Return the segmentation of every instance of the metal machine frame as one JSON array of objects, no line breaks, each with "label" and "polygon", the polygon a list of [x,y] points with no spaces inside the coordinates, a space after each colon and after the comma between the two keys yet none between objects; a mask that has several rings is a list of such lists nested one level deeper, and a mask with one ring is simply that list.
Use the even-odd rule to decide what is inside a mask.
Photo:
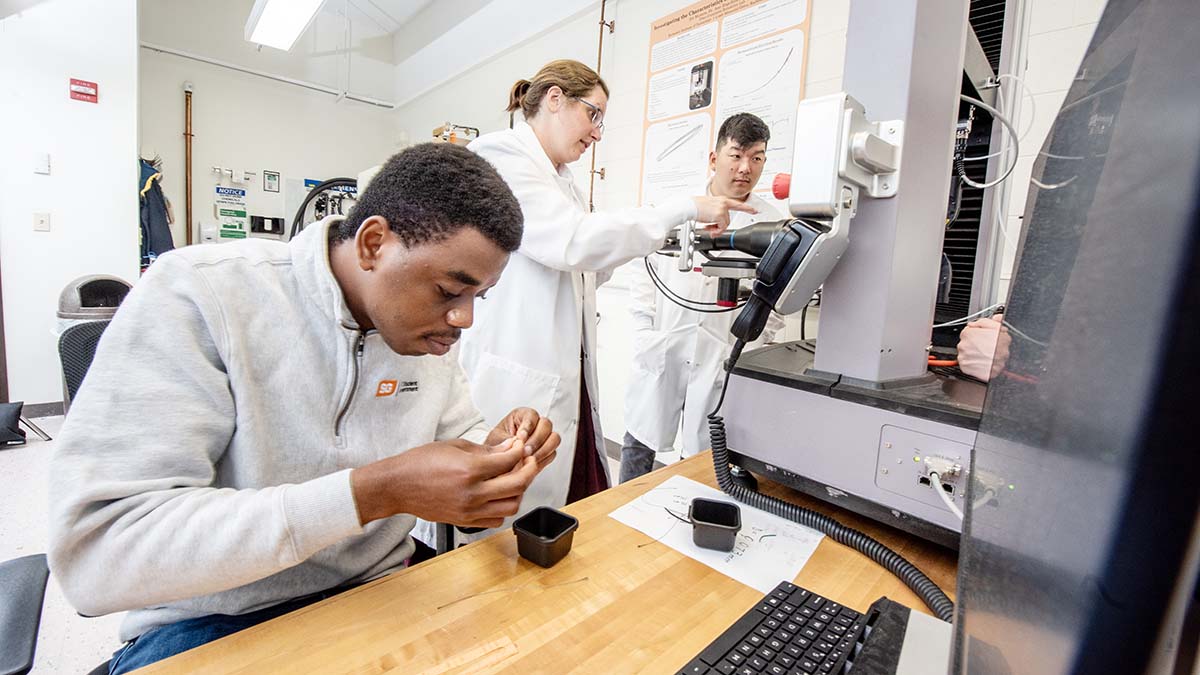
[{"label": "metal machine frame", "polygon": [[[944,490],[961,504],[966,495],[966,471],[951,472],[935,485],[928,478],[933,467],[968,466],[984,392],[983,384],[938,378],[927,371],[928,349],[935,305],[940,254],[968,23],[967,4],[951,0],[857,0],[851,5],[844,76],[845,93],[804,102],[799,111],[808,123],[798,123],[789,207],[793,215],[829,222],[825,249],[798,271],[774,307],[783,314],[800,310],[823,281],[820,338],[815,346],[794,343],[746,353],[733,371],[724,411],[732,460],[738,465],[812,495],[955,548],[962,525],[934,490]],[[848,219],[854,218],[854,245],[849,246]]]}]

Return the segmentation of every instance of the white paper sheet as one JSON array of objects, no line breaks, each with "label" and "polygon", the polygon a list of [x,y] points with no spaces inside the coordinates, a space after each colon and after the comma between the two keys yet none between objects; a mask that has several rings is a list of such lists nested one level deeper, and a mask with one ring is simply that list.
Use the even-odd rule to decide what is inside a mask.
[{"label": "white paper sheet", "polygon": [[[814,530],[735,501],[732,497],[682,476],[672,476],[661,484],[609,514],[613,518],[708,566],[765,594],[770,591],[781,581],[794,579],[811,556],[824,535]],[[686,520],[691,501],[695,496],[738,504],[742,524],[733,551],[728,553],[696,547],[692,540],[692,527],[669,513],[668,509]]]}]

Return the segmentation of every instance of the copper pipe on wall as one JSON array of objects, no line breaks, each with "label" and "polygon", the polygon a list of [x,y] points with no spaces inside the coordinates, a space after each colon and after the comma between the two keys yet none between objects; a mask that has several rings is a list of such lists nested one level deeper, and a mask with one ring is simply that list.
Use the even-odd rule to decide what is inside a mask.
[{"label": "copper pipe on wall", "polygon": [[[604,29],[607,27],[610,34],[614,32],[615,28],[615,20],[605,22],[605,9],[606,1],[602,0],[599,27],[598,47],[596,73],[599,74],[601,69],[603,44]],[[602,181],[604,178],[604,168],[596,170],[596,145],[592,144],[592,149],[591,164],[589,180],[589,211],[594,213],[594,190],[595,178],[598,173]]]},{"label": "copper pipe on wall", "polygon": [[193,245],[192,196],[192,88],[191,83],[184,83],[185,97],[185,129],[184,133],[185,143],[185,245]]}]

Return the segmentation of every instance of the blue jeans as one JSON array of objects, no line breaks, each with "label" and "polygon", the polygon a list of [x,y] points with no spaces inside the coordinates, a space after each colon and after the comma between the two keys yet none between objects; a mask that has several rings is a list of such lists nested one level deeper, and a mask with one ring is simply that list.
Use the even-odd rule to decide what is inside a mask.
[{"label": "blue jeans", "polygon": [[333,596],[358,585],[343,586],[293,600],[242,615],[212,615],[188,619],[155,628],[137,637],[115,652],[109,666],[109,675],[119,675],[167,658]]},{"label": "blue jeans", "polygon": [[627,432],[624,436],[620,463],[619,482],[624,483],[646,474],[652,470],[655,459],[655,451],[650,448]]}]

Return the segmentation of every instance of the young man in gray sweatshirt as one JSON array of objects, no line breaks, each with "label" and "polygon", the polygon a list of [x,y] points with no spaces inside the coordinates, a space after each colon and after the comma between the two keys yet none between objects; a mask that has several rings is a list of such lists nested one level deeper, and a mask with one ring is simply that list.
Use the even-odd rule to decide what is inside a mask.
[{"label": "young man in gray sweatshirt", "polygon": [[493,528],[517,510],[523,493],[537,473],[554,458],[559,439],[548,421],[529,408],[516,409],[494,429],[485,428],[451,346],[472,321],[474,301],[498,281],[510,253],[520,246],[522,211],[508,187],[488,163],[462,147],[427,144],[399,152],[375,177],[348,218],[332,217],[308,228],[287,244],[265,240],[187,247],[161,256],[131,292],[102,338],[93,364],[63,428],[50,471],[50,566],[72,604],[86,616],[129,610],[110,672],[124,673],[402,568],[415,551],[410,532],[416,519]]}]

